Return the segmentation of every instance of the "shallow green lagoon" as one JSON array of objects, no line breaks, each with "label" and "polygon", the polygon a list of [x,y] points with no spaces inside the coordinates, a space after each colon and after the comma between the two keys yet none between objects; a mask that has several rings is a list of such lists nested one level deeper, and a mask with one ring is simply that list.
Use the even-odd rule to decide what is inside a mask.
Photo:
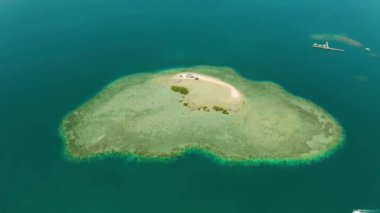
[{"label": "shallow green lagoon", "polygon": [[[155,1],[106,1],[102,0],[90,1],[4,0],[0,4],[0,142],[0,212],[150,212],[160,210],[164,212],[350,212],[358,208],[372,209],[380,208],[380,134],[378,122],[380,118],[380,59],[372,57],[363,50],[342,43],[330,42],[332,46],[346,49],[344,55],[312,49],[310,35],[318,33],[344,33],[380,53],[379,2],[375,0],[359,1],[254,1]],[[130,73],[201,64],[235,67],[245,78],[276,82],[295,95],[311,100],[331,113],[344,126],[346,137],[345,145],[331,157],[320,162],[303,166],[223,166],[200,154],[189,154],[172,163],[141,163],[125,158],[108,158],[79,163],[66,160],[63,155],[63,143],[58,134],[58,128],[63,116],[91,98],[110,82]]]}]

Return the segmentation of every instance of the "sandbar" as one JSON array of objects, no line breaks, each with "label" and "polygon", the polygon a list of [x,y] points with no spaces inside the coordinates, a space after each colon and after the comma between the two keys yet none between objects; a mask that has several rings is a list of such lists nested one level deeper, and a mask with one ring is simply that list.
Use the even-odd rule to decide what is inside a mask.
[{"label": "sandbar", "polygon": [[314,34],[310,35],[311,38],[316,40],[329,41],[335,41],[350,45],[351,46],[359,48],[363,48],[364,47],[362,43],[344,34],[331,34],[323,33],[321,34]]}]

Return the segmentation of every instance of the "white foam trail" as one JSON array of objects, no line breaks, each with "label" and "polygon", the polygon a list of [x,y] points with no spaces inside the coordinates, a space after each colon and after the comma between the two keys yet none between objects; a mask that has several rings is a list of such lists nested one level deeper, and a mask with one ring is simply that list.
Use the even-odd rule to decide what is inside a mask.
[{"label": "white foam trail", "polygon": [[357,209],[352,212],[354,213],[380,213],[380,209]]}]

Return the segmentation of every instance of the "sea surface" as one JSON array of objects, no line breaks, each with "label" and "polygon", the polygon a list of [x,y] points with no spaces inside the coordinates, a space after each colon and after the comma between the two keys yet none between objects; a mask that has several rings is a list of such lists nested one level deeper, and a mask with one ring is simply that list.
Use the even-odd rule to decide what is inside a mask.
[{"label": "sea surface", "polygon": [[[359,209],[379,209],[380,203],[380,58],[371,55],[363,49],[332,41],[330,46],[346,49],[346,53],[330,52],[310,48],[314,42],[309,35],[319,33],[345,34],[372,49],[372,53],[380,52],[380,1],[376,0],[276,0],[196,0],[192,1],[164,0],[0,0],[0,213],[44,213],[179,212],[239,212],[346,213]],[[228,66],[235,68],[243,76],[250,79],[276,82],[292,93],[315,102],[333,115],[344,126],[346,137],[344,146],[328,159],[310,165],[290,166],[261,165],[257,166],[224,166],[205,156],[190,153],[172,163],[138,162],[124,158],[111,157],[77,163],[67,160],[63,155],[64,145],[58,133],[60,122],[66,114],[90,99],[109,83],[128,74],[192,65]]]}]

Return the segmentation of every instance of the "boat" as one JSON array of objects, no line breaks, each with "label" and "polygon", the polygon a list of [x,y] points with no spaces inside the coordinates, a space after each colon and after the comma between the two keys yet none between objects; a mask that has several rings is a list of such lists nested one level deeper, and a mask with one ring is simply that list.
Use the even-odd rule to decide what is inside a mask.
[{"label": "boat", "polygon": [[328,41],[327,43],[327,40],[325,44],[321,44],[315,43],[311,46],[314,48],[322,49],[327,50],[334,51],[343,52],[346,50],[335,48],[330,47]]}]

